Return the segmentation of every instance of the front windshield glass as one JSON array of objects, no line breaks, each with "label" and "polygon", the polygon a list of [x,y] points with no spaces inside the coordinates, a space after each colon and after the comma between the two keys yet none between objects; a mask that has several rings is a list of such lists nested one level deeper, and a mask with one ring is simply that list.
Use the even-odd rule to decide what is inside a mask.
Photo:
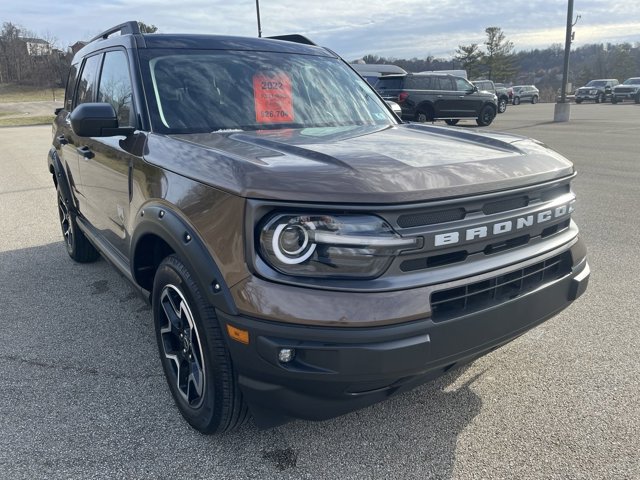
[{"label": "front windshield glass", "polygon": [[321,56],[249,51],[189,50],[147,50],[141,52],[142,66],[145,74],[153,129],[162,133],[197,133],[230,130],[249,130],[346,126],[389,125],[397,123],[381,100],[376,96],[371,87],[339,59]]},{"label": "front windshield glass", "polygon": [[624,81],[624,85],[640,85],[640,77],[636,77],[634,78],[630,78]]},{"label": "front windshield glass", "polygon": [[586,86],[591,87],[599,87],[606,86],[606,81],[603,81],[593,80],[589,82],[588,83]]}]

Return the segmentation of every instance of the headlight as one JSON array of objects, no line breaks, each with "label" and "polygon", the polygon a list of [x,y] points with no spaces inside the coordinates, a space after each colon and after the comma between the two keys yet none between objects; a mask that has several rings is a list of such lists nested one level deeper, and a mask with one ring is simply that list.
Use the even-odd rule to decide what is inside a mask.
[{"label": "headlight", "polygon": [[308,277],[373,278],[377,277],[385,271],[395,256],[402,251],[419,247],[419,238],[403,238],[393,231],[389,224],[379,217],[366,215],[278,214],[265,221],[259,230],[260,255],[270,266],[283,274]]}]

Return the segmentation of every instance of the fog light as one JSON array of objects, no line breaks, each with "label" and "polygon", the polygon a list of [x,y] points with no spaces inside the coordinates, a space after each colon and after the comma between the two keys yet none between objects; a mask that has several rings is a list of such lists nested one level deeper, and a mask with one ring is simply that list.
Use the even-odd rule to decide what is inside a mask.
[{"label": "fog light", "polygon": [[293,359],[295,355],[295,350],[290,348],[283,348],[281,349],[280,349],[278,354],[278,358],[281,363],[287,363],[293,360]]}]

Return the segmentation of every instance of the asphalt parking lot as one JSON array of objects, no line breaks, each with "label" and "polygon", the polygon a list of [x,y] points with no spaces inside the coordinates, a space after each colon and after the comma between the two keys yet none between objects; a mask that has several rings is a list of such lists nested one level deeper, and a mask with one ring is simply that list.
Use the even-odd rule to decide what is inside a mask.
[{"label": "asphalt parking lot", "polygon": [[87,266],[70,261],[62,244],[53,188],[45,158],[51,138],[50,126],[0,129],[0,212],[3,227],[0,231],[0,371],[0,478],[194,478],[547,479],[640,479],[640,325],[637,302],[640,261],[638,207],[640,203],[640,105],[572,105],[572,122],[553,124],[553,104],[511,106],[488,128],[537,138],[573,160],[580,173],[574,186],[579,198],[575,216],[588,246],[592,275],[588,293],[563,313],[501,349],[463,369],[386,402],[324,423],[296,422],[263,432],[248,424],[236,432],[216,437],[200,436],[181,419],[165,384],[156,350],[150,310],[105,260]]}]

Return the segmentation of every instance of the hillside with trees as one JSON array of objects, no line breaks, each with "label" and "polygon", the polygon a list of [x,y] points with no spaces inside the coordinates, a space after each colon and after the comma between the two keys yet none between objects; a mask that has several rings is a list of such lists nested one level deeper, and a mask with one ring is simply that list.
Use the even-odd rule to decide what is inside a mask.
[{"label": "hillside with trees", "polygon": [[[453,58],[448,59],[429,56],[423,59],[418,58],[404,59],[366,55],[363,59],[366,63],[395,64],[411,72],[417,72],[431,70],[445,70],[466,69],[469,79],[488,79],[509,84],[534,84],[542,91],[547,91],[547,96],[555,98],[555,92],[561,86],[564,50],[562,44],[552,44],[548,48],[516,51],[513,43],[507,39],[499,27],[490,27],[485,30],[487,40],[482,44],[459,45]],[[632,76],[640,76],[640,44],[633,45],[628,43],[608,44],[589,44],[571,50],[570,58],[569,81],[574,89],[595,78],[615,78],[621,81]]]}]

